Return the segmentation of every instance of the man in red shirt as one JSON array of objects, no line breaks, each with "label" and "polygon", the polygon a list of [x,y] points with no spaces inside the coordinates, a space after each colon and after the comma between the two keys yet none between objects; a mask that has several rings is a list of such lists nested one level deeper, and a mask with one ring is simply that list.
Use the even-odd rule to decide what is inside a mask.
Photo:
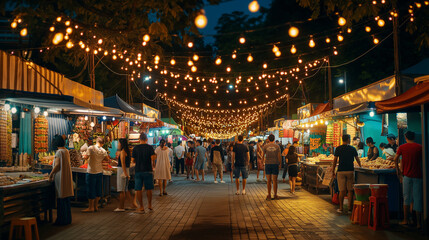
[{"label": "man in red shirt", "polygon": [[[407,131],[405,134],[406,143],[398,147],[396,155],[394,159],[397,172],[399,178],[403,184],[404,210],[404,220],[400,224],[404,225],[409,224],[409,212],[415,209],[417,218],[417,228],[421,227],[422,214],[423,208],[423,197],[422,195],[423,191],[422,168],[422,145],[418,144],[414,142],[415,137],[415,133],[411,131]],[[399,164],[398,164],[400,156],[402,156],[402,160],[399,169]],[[413,209],[409,208],[413,202]]]}]

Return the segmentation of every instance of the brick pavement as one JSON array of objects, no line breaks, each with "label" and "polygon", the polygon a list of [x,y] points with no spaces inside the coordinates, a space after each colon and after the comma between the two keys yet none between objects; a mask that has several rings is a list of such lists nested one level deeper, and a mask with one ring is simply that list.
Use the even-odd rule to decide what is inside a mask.
[{"label": "brick pavement", "polygon": [[91,214],[80,213],[81,208],[73,208],[73,225],[60,227],[40,223],[39,230],[41,239],[188,239],[336,239],[424,239],[420,234],[393,224],[391,230],[374,232],[364,227],[350,224],[347,216],[341,216],[334,212],[336,207],[322,197],[314,195],[304,190],[297,190],[296,196],[288,193],[289,185],[281,183],[279,189],[281,200],[265,201],[266,187],[264,183],[256,183],[255,174],[251,174],[248,185],[246,189],[247,195],[235,195],[235,185],[229,183],[229,176],[226,177],[227,184],[213,184],[213,175],[209,175],[204,183],[198,182],[185,181],[183,177],[173,177],[174,182],[167,187],[168,196],[159,197],[157,188],[154,192],[154,211],[143,214],[137,214],[131,211],[123,213],[115,213],[111,211],[116,207],[116,199],[99,212]]}]

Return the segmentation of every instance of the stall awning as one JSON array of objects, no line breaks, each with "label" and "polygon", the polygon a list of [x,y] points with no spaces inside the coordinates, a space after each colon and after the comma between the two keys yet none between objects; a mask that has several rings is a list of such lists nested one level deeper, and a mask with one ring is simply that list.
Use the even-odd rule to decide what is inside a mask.
[{"label": "stall awning", "polygon": [[401,111],[401,110],[406,111],[410,111],[414,110],[418,106],[429,102],[429,82],[421,82],[404,93],[396,97],[386,100],[374,103],[376,107],[378,113],[390,112]]},{"label": "stall awning", "polygon": [[314,116],[330,110],[331,110],[330,104],[328,103],[321,103],[323,104],[319,104],[316,108],[311,115],[312,116]]},{"label": "stall awning", "polygon": [[137,110],[132,106],[127,103],[123,100],[116,94],[117,95],[107,98],[104,99],[104,106],[114,108],[119,109],[124,112],[134,114],[141,116],[145,116],[145,115]]}]

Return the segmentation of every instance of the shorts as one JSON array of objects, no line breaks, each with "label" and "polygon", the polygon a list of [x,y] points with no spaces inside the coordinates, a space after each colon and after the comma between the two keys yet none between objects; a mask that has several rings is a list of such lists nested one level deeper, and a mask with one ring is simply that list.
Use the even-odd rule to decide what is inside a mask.
[{"label": "shorts", "polygon": [[195,170],[204,170],[205,165],[205,161],[203,160],[196,160],[195,165]]},{"label": "shorts", "polygon": [[192,166],[193,164],[193,159],[191,158],[186,158],[185,163],[186,166]]},{"label": "shorts", "polygon": [[265,171],[266,175],[278,175],[279,173],[279,164],[266,164],[265,167]]},{"label": "shorts", "polygon": [[353,190],[354,180],[354,171],[339,171],[341,172],[337,172],[337,180],[339,191],[351,191]]},{"label": "shorts", "polygon": [[247,179],[248,177],[248,172],[246,167],[234,167],[233,171],[234,175],[235,180],[236,179],[239,179],[240,175],[240,173],[241,171],[242,179]]},{"label": "shorts", "polygon": [[403,179],[403,189],[404,205],[410,206],[412,202],[413,204],[413,209],[417,212],[422,212],[423,210],[423,179],[416,178],[412,178],[404,176]]},{"label": "shorts", "polygon": [[[117,170],[117,190],[118,192],[122,192],[128,190],[128,185],[129,179],[125,177],[125,175],[122,167],[118,167]],[[129,168],[126,168],[126,170],[129,176]]]},{"label": "shorts", "polygon": [[231,163],[227,163],[226,166],[226,171],[228,172],[232,172],[232,164]]},{"label": "shorts", "polygon": [[298,165],[292,165],[288,166],[289,177],[297,177],[298,175]]},{"label": "shorts", "polygon": [[145,190],[153,190],[154,188],[154,182],[153,173],[151,172],[136,172],[135,177],[135,190],[137,191],[141,191],[144,185]]},{"label": "shorts", "polygon": [[214,174],[217,174],[215,173],[219,172],[219,174],[223,174],[222,173],[223,168],[222,163],[212,163],[212,169]]},{"label": "shorts", "polygon": [[87,173],[86,177],[87,191],[87,195],[88,199],[94,199],[97,197],[102,197],[102,183],[103,173],[93,174]]}]

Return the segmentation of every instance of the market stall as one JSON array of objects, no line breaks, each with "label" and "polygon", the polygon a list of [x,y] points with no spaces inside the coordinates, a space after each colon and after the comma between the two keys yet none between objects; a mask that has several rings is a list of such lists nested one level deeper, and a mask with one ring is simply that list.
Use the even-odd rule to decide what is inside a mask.
[{"label": "market stall", "polygon": [[329,189],[328,185],[323,182],[326,173],[330,172],[326,170],[332,165],[333,159],[333,155],[328,156],[324,154],[319,155],[314,157],[307,157],[301,164],[302,185],[308,188],[315,188],[317,195],[320,190],[325,190]]}]

